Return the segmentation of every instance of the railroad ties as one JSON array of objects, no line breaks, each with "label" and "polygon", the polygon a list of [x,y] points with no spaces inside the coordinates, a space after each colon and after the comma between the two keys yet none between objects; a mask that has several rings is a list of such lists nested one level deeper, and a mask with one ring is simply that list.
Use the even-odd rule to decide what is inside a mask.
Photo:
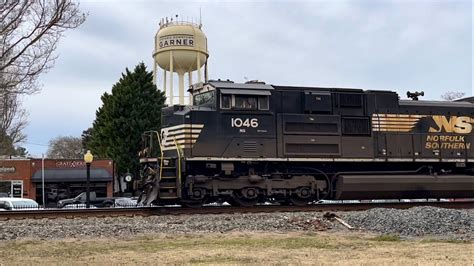
[{"label": "railroad ties", "polygon": [[244,213],[260,213],[283,212],[329,212],[352,211],[359,211],[377,208],[382,208],[405,209],[421,206],[428,206],[453,209],[474,209],[474,201],[468,201],[464,202],[420,202],[378,203],[348,203],[342,204],[338,203],[310,204],[306,206],[257,205],[252,207],[213,206],[204,206],[200,208],[170,207],[172,206],[150,207],[122,208],[106,208],[84,209],[54,209],[36,210],[14,211],[6,211],[0,212],[0,220],[19,219],[41,219],[46,218],[50,219],[61,218],[68,218],[107,217],[126,217],[141,216],[164,215],[182,215],[205,214],[221,214]]}]

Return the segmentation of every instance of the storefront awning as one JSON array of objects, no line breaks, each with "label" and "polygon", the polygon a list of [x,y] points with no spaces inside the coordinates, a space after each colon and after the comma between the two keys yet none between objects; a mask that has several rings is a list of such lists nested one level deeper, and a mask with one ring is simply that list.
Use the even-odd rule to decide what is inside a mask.
[{"label": "storefront awning", "polygon": [[[81,182],[86,181],[86,169],[46,169],[44,172],[44,176],[45,182]],[[112,177],[110,173],[104,169],[90,169],[90,182],[103,182],[112,181]],[[31,178],[32,182],[42,182],[42,171],[38,169]]]}]

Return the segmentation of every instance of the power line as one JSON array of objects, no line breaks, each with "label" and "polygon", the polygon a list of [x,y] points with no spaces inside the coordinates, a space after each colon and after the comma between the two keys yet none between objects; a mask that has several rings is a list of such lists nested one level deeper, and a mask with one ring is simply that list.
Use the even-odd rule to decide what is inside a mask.
[{"label": "power line", "polygon": [[45,144],[35,143],[24,141],[20,141],[19,143],[29,144],[30,145],[43,146],[47,147],[50,145]]}]

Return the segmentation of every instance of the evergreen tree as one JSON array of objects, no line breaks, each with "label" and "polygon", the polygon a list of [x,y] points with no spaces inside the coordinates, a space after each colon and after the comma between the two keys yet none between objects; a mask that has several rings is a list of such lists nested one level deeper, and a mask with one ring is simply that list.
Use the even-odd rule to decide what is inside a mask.
[{"label": "evergreen tree", "polygon": [[100,158],[111,158],[116,162],[118,174],[121,175],[127,172],[132,172],[136,177],[139,167],[138,153],[141,148],[141,136],[144,131],[151,130],[158,130],[161,125],[161,110],[165,101],[165,96],[163,92],[158,91],[152,80],[153,76],[152,72],[148,72],[144,64],[140,62],[131,73],[127,68],[118,82],[112,88],[111,94],[105,92],[101,98],[103,105],[96,111],[96,117],[91,130],[88,130],[90,134],[86,144],[88,149],[96,156]]},{"label": "evergreen tree", "polygon": [[89,127],[89,128],[83,131],[81,135],[82,145],[83,149],[86,150],[87,150],[90,145],[89,144],[90,140],[91,142],[92,128],[93,127]]}]

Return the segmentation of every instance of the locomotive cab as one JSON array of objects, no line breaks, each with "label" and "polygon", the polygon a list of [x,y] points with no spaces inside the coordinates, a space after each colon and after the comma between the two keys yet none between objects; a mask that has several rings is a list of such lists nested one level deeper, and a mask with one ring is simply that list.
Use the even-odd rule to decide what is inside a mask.
[{"label": "locomotive cab", "polygon": [[181,149],[183,157],[235,157],[242,153],[247,154],[251,157],[262,157],[271,154],[276,155],[274,118],[271,103],[271,96],[272,86],[260,83],[235,84],[229,81],[211,81],[207,83],[199,83],[191,86],[189,91],[192,95],[193,104],[189,106],[175,106],[164,108],[162,114],[162,128],[161,133],[163,149],[166,156],[177,156],[176,148]]},{"label": "locomotive cab", "polygon": [[193,98],[193,106],[202,107],[209,107],[221,111],[270,111],[269,98],[271,94],[272,87],[262,82],[248,82],[244,84],[235,84],[231,81],[219,81],[211,81],[205,84],[201,83],[196,84],[190,87],[189,91]]}]

